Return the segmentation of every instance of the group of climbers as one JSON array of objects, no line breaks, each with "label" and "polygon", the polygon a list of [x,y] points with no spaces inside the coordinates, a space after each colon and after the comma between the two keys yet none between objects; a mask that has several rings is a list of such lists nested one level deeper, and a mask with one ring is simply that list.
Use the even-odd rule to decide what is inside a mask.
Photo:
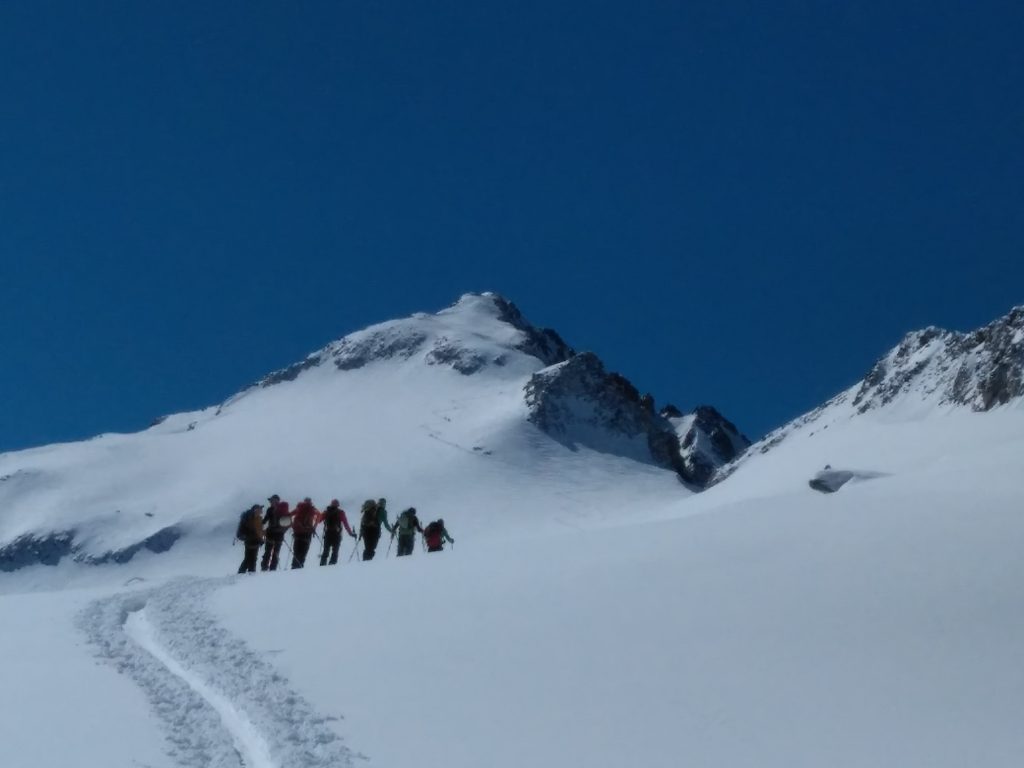
[{"label": "group of climbers", "polygon": [[291,569],[303,568],[318,526],[323,523],[323,545],[320,558],[320,566],[336,565],[344,531],[363,543],[362,560],[373,560],[384,528],[398,541],[397,556],[411,555],[415,547],[416,532],[422,534],[427,552],[441,551],[445,541],[454,544],[441,519],[422,526],[414,508],[410,507],[399,514],[393,525],[388,521],[386,499],[368,500],[362,504],[359,533],[355,533],[337,499],[332,500],[323,512],[316,509],[309,496],[292,508],[276,494],[268,498],[268,505],[255,504],[241,515],[235,537],[244,542],[245,556],[237,572],[255,572],[261,546],[265,548],[259,565],[263,571],[277,571],[282,544],[287,546],[285,539],[288,529],[292,530]]}]

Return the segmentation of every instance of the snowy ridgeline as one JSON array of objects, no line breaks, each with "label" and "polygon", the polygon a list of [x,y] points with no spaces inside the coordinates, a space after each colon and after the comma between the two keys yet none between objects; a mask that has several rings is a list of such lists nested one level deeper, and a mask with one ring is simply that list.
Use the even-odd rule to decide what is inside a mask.
[{"label": "snowy ridgeline", "polygon": [[[488,297],[468,297],[450,311],[403,321],[427,334],[415,352],[343,367],[330,352],[296,372],[254,386],[219,409],[171,417],[146,432],[0,456],[4,542],[38,530],[75,531],[58,566],[35,565],[0,575],[0,654],[9,659],[0,728],[5,765],[62,768],[71,765],[244,768],[340,766],[665,766],[845,766],[1016,767],[1024,754],[1024,592],[1024,402],[1017,395],[980,413],[908,378],[893,397],[862,410],[858,386],[781,431],[732,464],[729,478],[697,494],[650,453],[664,422],[677,434],[680,459],[738,448],[741,435],[716,412],[659,410],[583,354],[552,363],[516,348],[525,339]],[[243,549],[230,546],[237,510],[272,493],[324,502],[339,495],[352,518],[361,499],[387,495],[393,511],[414,504],[425,520],[443,515],[459,547],[442,553],[348,561],[349,539],[339,566],[234,577]],[[893,352],[885,370],[938,370],[935,355]],[[466,353],[428,362],[440,335]],[[836,481],[836,493],[816,493],[811,480]]]},{"label": "snowy ridgeline", "polygon": [[595,354],[574,352],[554,331],[531,326],[512,303],[494,294],[466,295],[447,310],[384,323],[353,334],[264,379],[215,408],[167,417],[139,435],[104,435],[82,443],[54,446],[0,455],[0,571],[13,571],[38,563],[118,564],[166,552],[196,539],[224,541],[241,510],[275,492],[293,501],[310,494],[321,507],[337,496],[351,514],[365,498],[389,497],[393,511],[412,504],[431,517],[456,514],[464,531],[571,525],[605,516],[593,504],[613,487],[628,487],[637,498],[679,498],[703,486],[716,469],[748,445],[746,439],[713,408],[703,407],[686,416],[670,406],[662,413],[624,377],[607,371]]}]

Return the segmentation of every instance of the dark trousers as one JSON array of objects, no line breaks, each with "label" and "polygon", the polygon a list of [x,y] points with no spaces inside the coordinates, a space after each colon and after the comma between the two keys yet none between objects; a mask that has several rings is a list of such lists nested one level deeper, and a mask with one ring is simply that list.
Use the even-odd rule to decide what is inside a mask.
[{"label": "dark trousers", "polygon": [[328,564],[328,558],[331,565],[337,564],[339,550],[342,539],[342,535],[341,531],[333,532],[325,530],[323,538],[324,546],[319,565],[324,566]]},{"label": "dark trousers", "polygon": [[398,537],[397,556],[401,557],[402,556],[410,555],[413,553],[415,541],[415,534],[403,535],[400,534]]},{"label": "dark trousers", "polygon": [[293,534],[293,559],[291,565],[292,569],[302,568],[303,566],[311,544],[312,534]]},{"label": "dark trousers", "polygon": [[381,535],[381,527],[367,527],[361,529],[361,533],[364,544],[364,552],[362,558],[364,561],[373,559],[377,545]]},{"label": "dark trousers", "polygon": [[254,542],[246,542],[244,558],[238,570],[238,574],[249,572],[255,572],[257,559],[259,554],[260,544],[259,540]]},{"label": "dark trousers", "polygon": [[263,556],[261,562],[261,570],[269,570],[273,571],[277,570],[280,552],[283,541],[283,533],[280,538],[273,536],[267,537]]}]

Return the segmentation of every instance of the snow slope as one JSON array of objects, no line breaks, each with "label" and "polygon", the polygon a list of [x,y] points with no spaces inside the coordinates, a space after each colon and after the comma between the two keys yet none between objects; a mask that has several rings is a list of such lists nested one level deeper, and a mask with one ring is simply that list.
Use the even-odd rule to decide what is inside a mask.
[{"label": "snow slope", "polygon": [[617,435],[604,424],[593,427],[604,435],[603,441],[553,440],[530,422],[523,389],[533,375],[572,351],[552,332],[530,327],[513,306],[493,294],[467,295],[446,311],[385,323],[351,335],[237,395],[218,408],[173,416],[136,435],[105,435],[83,442],[0,455],[0,570],[13,570],[35,562],[54,564],[65,557],[86,564],[122,563],[175,549],[196,549],[231,538],[239,511],[275,492],[292,501],[310,495],[321,508],[336,496],[351,513],[363,499],[387,496],[393,511],[414,505],[429,517],[457,510],[464,536],[497,528],[518,536],[524,525],[558,527],[606,514],[594,503],[621,487],[651,504],[688,493],[673,473],[631,448],[633,437]]},{"label": "snow slope", "polygon": [[[916,426],[864,421],[863,432],[827,435],[829,453],[890,470],[888,475],[827,496],[810,491],[804,480],[813,455],[796,441],[747,464],[730,482],[662,508],[663,520],[569,531],[541,530],[517,541],[485,535],[445,553],[297,571],[217,579],[153,580],[88,603],[79,620],[89,647],[125,675],[102,680],[103,718],[85,749],[92,764],[107,764],[125,750],[119,731],[141,718],[138,696],[121,693],[125,678],[137,684],[152,706],[140,733],[162,732],[169,765],[258,765],[233,745],[248,726],[259,734],[266,765],[643,766],[1015,766],[1024,754],[1024,636],[1022,476],[1024,413],[1019,407],[982,415],[962,414]],[[45,632],[37,621],[55,598],[0,597],[0,610],[16,619],[4,642]],[[195,571],[231,570],[242,553],[225,548],[214,561],[194,562]],[[13,683],[30,691],[50,677],[46,669],[15,669]],[[43,744],[24,765],[60,765],[61,745]],[[885,436],[892,454],[862,454],[856,444]],[[81,643],[61,663],[73,675],[87,668]],[[0,720],[25,726],[22,704]],[[140,636],[132,618],[143,615],[149,628]],[[913,461],[905,458],[912,443],[921,450]],[[940,453],[965,473],[948,471]]]},{"label": "snow slope", "polygon": [[[330,494],[342,479],[332,453],[313,459],[306,476],[261,457],[268,437],[246,413],[300,420],[310,443],[331,447],[337,425],[316,407],[326,391],[343,403],[354,435],[374,434],[417,417],[431,428],[339,447],[354,500],[392,482],[396,510],[407,497],[424,510],[466,504],[446,519],[458,544],[444,553],[350,562],[347,538],[340,566],[230,577],[243,554],[210,522],[211,536],[186,536],[166,554],[142,553],[125,564],[36,566],[0,576],[0,599],[0,652],[20,661],[4,671],[11,695],[0,702],[0,736],[6,765],[63,768],[68,765],[223,766],[624,766],[1018,766],[1024,756],[1024,559],[1024,400],[1014,399],[984,412],[903,396],[861,413],[842,395],[742,458],[725,481],[700,494],[688,493],[665,469],[546,439],[498,394],[509,366],[498,366],[486,388],[448,367],[436,367],[454,410],[437,412],[437,398],[404,363],[379,361],[337,377],[323,364],[305,368],[293,381],[253,389],[221,411],[165,422],[150,433],[198,451],[181,498],[217,495],[217,477],[240,477],[290,493],[290,481]],[[835,494],[818,494],[806,484],[826,463],[857,474]],[[267,477],[250,477],[238,457],[219,454],[224,445],[250,450]],[[372,386],[390,406],[361,414],[359,394]],[[51,739],[54,718],[74,722],[69,738]],[[400,473],[377,468],[399,448]],[[28,591],[69,581],[88,590]]]}]

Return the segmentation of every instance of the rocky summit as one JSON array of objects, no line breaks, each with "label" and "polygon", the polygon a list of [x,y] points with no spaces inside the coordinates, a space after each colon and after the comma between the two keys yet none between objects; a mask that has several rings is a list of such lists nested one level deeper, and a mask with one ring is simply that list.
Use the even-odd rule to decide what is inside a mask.
[{"label": "rocky summit", "polygon": [[968,334],[931,327],[908,334],[897,346],[875,364],[853,397],[852,403],[860,413],[887,405],[904,396],[911,394],[943,404],[966,406],[976,411],[985,411],[1024,395],[1024,305],[990,324]]}]

